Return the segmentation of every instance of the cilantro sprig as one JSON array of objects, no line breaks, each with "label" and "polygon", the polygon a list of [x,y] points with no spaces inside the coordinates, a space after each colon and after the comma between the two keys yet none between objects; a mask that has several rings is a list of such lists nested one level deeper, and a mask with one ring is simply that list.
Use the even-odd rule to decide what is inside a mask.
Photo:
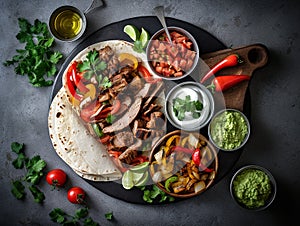
[{"label": "cilantro sprig", "polygon": [[38,155],[31,158],[28,158],[25,154],[24,148],[25,148],[24,144],[21,144],[17,142],[13,142],[11,145],[11,150],[17,154],[17,159],[13,160],[12,165],[17,169],[21,169],[26,168],[26,173],[24,177],[20,180],[16,180],[12,182],[12,187],[11,191],[14,196],[18,199],[24,199],[26,195],[24,183],[26,184],[33,197],[35,202],[40,203],[44,201],[45,197],[44,193],[37,187],[37,185],[44,174],[43,171],[46,166],[46,162]]},{"label": "cilantro sprig", "polygon": [[84,226],[98,226],[99,224],[92,219],[92,218],[87,215],[89,215],[88,208],[84,207],[86,208],[80,208],[75,211],[74,215],[70,215],[68,214],[63,210],[59,208],[56,208],[52,210],[49,214],[50,217],[52,221],[64,226],[68,225],[79,225],[79,223],[83,223]]},{"label": "cilantro sprig", "polygon": [[160,189],[155,185],[153,185],[151,189],[146,189],[146,187],[140,187],[140,188],[143,192],[143,199],[144,201],[149,203],[153,203],[154,200],[159,200],[160,203],[163,202],[167,201],[172,202],[176,199],[175,198],[166,194],[165,192]]},{"label": "cilantro sprig", "polygon": [[25,43],[24,49],[18,49],[15,51],[19,54],[13,56],[12,59],[8,60],[4,62],[4,66],[16,65],[15,70],[16,74],[24,76],[27,75],[30,83],[34,86],[37,87],[49,86],[53,84],[53,80],[49,79],[50,77],[54,77],[57,71],[57,65],[63,56],[59,51],[53,51],[52,49],[54,42],[54,38],[50,36],[50,34],[46,23],[36,19],[33,25],[29,23],[26,19],[22,18],[18,18],[18,22],[20,30],[16,36],[17,40],[21,43]]},{"label": "cilantro sprig", "polygon": [[83,77],[88,80],[92,78],[92,76],[96,75],[96,79],[99,85],[99,87],[101,87],[104,89],[111,88],[112,84],[108,78],[109,77],[103,76],[102,72],[107,68],[107,63],[99,58],[99,53],[97,50],[93,49],[94,50],[89,51],[87,55],[85,60],[78,64],[77,68],[78,68],[80,72],[84,72]]},{"label": "cilantro sprig", "polygon": [[200,117],[201,116],[201,112],[203,108],[203,104],[198,100],[194,101],[192,101],[190,95],[187,95],[184,100],[178,97],[174,99],[173,100],[173,111],[176,117],[181,121],[186,117],[185,113],[188,112],[190,112],[192,117],[196,119]]}]

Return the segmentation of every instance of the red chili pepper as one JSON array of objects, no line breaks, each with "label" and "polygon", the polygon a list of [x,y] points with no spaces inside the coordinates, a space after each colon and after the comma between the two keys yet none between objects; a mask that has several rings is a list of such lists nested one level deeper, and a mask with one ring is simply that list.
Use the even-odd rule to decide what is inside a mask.
[{"label": "red chili pepper", "polygon": [[240,63],[242,63],[242,61],[239,56],[240,55],[234,54],[232,54],[228,56],[211,68],[211,70],[204,76],[203,77],[200,81],[200,83],[203,83],[212,76],[222,69],[228,67],[230,67],[238,65]]},{"label": "red chili pepper", "polygon": [[192,156],[193,163],[194,162],[198,167],[200,165],[201,159],[201,152],[199,148],[195,149],[195,150]]},{"label": "red chili pepper", "polygon": [[141,65],[139,65],[138,68],[138,70],[142,75],[146,82],[151,83],[158,83],[156,82],[161,81],[161,78],[153,78],[153,77],[150,73],[147,68]]},{"label": "red chili pepper", "polygon": [[183,152],[189,154],[193,154],[194,152],[194,150],[186,148],[179,146],[173,146],[172,148],[171,146],[171,151],[176,151]]},{"label": "red chili pepper", "polygon": [[219,76],[214,78],[212,82],[207,88],[212,89],[213,93],[215,91],[220,92],[224,91],[236,85],[241,82],[246,80],[250,80],[250,76],[246,75],[226,75],[222,76]]}]

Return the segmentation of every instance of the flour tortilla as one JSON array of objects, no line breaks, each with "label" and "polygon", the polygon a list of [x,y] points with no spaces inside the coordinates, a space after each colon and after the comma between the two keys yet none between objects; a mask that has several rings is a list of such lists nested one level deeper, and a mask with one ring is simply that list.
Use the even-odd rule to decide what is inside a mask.
[{"label": "flour tortilla", "polygon": [[112,181],[120,179],[123,176],[108,154],[104,146],[95,139],[89,132],[83,124],[72,108],[67,99],[65,89],[62,87],[53,100],[50,109],[48,119],[49,133],[53,146],[57,153],[77,174],[86,179],[94,181]]}]

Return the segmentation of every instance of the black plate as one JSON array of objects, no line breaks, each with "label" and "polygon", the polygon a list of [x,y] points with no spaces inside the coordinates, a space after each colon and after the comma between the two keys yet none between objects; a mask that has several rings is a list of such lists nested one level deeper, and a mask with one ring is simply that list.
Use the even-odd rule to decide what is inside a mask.
[{"label": "black plate", "polygon": [[[51,93],[50,99],[51,101],[62,86],[62,77],[63,73],[69,64],[76,55],[85,48],[95,43],[108,40],[125,40],[131,42],[130,38],[123,31],[124,26],[128,24],[134,25],[138,28],[144,27],[151,35],[161,28],[161,25],[156,17],[150,16],[144,17],[136,17],[113,23],[99,29],[85,39],[72,51],[63,64],[57,76]],[[166,18],[168,26],[175,26],[182,27],[191,33],[198,43],[200,51],[200,55],[202,54],[221,50],[227,48],[224,44],[206,31],[192,24],[173,18]],[[148,204],[142,200],[143,192],[136,188],[129,190],[124,189],[121,184],[114,182],[95,182],[87,180],[87,182],[94,186],[94,187],[108,195],[127,202],[142,204]],[[221,180],[232,168],[239,158],[242,152],[242,149],[232,152],[228,152],[220,151],[218,155],[219,159],[219,170],[214,184]],[[247,90],[246,100],[245,113],[249,117],[250,108],[249,110],[250,96]],[[168,131],[174,129],[168,125]]]}]

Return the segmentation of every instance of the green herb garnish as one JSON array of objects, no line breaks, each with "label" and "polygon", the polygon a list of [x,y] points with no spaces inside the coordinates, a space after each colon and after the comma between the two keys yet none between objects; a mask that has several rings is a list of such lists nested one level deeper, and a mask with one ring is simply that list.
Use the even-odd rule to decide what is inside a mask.
[{"label": "green herb garnish", "polygon": [[181,121],[186,117],[186,113],[189,112],[190,112],[192,117],[196,119],[200,117],[201,115],[200,111],[203,109],[203,105],[199,100],[193,101],[191,99],[190,95],[188,95],[184,98],[186,99],[177,98],[173,99],[173,111],[176,117]]},{"label": "green herb garnish", "polygon": [[94,222],[92,218],[88,216],[89,212],[88,213],[88,208],[80,208],[76,210],[74,215],[73,216],[68,214],[61,209],[59,208],[54,208],[49,214],[50,217],[52,221],[58,223],[62,225],[79,225],[80,221],[85,226],[96,226],[100,225],[96,222]]},{"label": "green herb garnish", "polygon": [[139,188],[144,192],[143,195],[143,199],[144,201],[149,203],[153,203],[154,200],[159,198],[160,196],[159,202],[164,202],[168,200],[170,202],[174,201],[176,199],[173,197],[168,195],[163,191],[160,189],[155,185],[153,185],[151,190],[145,188],[147,187],[144,186]]},{"label": "green herb garnish", "polygon": [[89,80],[95,75],[97,81],[100,87],[104,89],[111,88],[112,84],[108,78],[108,77],[103,76],[102,73],[107,67],[107,63],[104,61],[100,60],[98,51],[94,49],[94,50],[89,51],[87,55],[85,60],[77,65],[78,70],[85,73],[83,75],[85,79]]},{"label": "green herb garnish", "polygon": [[4,66],[8,66],[16,64],[18,65],[15,68],[15,72],[20,75],[27,75],[31,84],[36,87],[49,86],[53,84],[53,80],[45,80],[50,77],[54,77],[57,71],[56,65],[63,56],[60,52],[51,50],[54,43],[54,38],[50,36],[50,34],[46,23],[42,22],[37,19],[35,20],[33,25],[29,23],[26,19],[22,18],[18,18],[18,22],[20,30],[16,37],[20,43],[26,43],[24,49],[17,49],[16,52],[19,53],[11,58],[13,59],[4,62]]},{"label": "green herb garnish", "polygon": [[105,218],[108,220],[112,220],[113,218],[113,212],[110,212],[105,214]]},{"label": "green herb garnish", "polygon": [[31,158],[26,157],[24,150],[25,145],[14,141],[11,145],[11,150],[18,155],[16,159],[12,162],[13,166],[17,169],[21,169],[26,168],[26,174],[21,180],[17,180],[13,181],[12,186],[13,186],[11,190],[12,194],[18,199],[23,199],[26,195],[24,183],[27,183],[28,187],[30,191],[33,196],[35,202],[42,203],[45,198],[44,193],[40,191],[36,185],[37,185],[41,178],[44,174],[43,171],[46,166],[46,162],[41,159],[39,155],[37,155]]}]

